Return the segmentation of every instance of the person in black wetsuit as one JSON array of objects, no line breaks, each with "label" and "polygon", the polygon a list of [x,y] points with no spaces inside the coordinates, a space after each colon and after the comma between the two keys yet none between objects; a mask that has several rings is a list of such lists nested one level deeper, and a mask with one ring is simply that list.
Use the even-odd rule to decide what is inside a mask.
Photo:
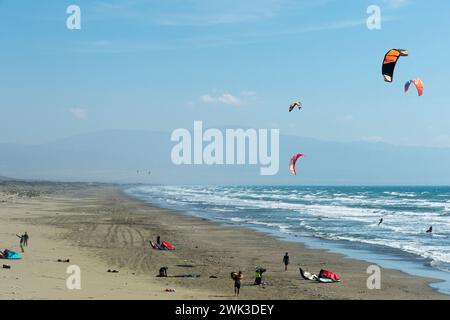
[{"label": "person in black wetsuit", "polygon": [[162,267],[159,269],[159,273],[158,277],[165,277],[169,276],[167,274],[168,267],[164,267],[166,266]]},{"label": "person in black wetsuit", "polygon": [[432,233],[432,226],[430,226],[428,230],[427,229],[426,233]]},{"label": "person in black wetsuit", "polygon": [[383,218],[382,217],[379,221],[378,226],[383,222]]},{"label": "person in black wetsuit", "polygon": [[285,266],[285,271],[287,271],[288,265],[290,261],[289,261],[290,259],[288,253],[289,252],[286,252],[284,257],[283,258],[283,262]]},{"label": "person in black wetsuit", "polygon": [[27,246],[28,246],[29,235],[28,235],[26,231],[24,235],[23,234],[24,240],[24,245]]}]

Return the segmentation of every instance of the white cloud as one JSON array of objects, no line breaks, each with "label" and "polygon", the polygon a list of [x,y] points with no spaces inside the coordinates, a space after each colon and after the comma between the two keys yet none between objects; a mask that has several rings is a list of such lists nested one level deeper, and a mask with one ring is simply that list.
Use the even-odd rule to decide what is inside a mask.
[{"label": "white cloud", "polygon": [[[334,30],[340,30],[365,27],[367,23],[366,17],[365,19],[344,20],[314,25],[304,25],[297,27],[296,26],[280,29],[275,29],[272,31],[261,31],[239,32],[238,34],[216,35],[211,36],[209,35],[191,36],[182,40],[182,44],[192,46],[222,46],[248,44],[258,43],[272,39],[277,39],[281,37],[291,37],[304,34]],[[392,21],[397,19],[394,17],[385,16],[383,18],[383,22]]]},{"label": "white cloud", "polygon": [[94,41],[84,41],[76,43],[77,44],[66,49],[72,52],[83,53],[117,53],[140,52],[150,52],[173,49],[175,46],[162,43],[151,43],[139,41],[130,41],[126,40],[120,41],[98,40]]},{"label": "white cloud", "polygon": [[69,111],[76,119],[81,120],[85,120],[87,117],[87,111],[83,109],[79,108],[73,108],[69,109]]},{"label": "white cloud", "polygon": [[224,93],[219,95],[215,95],[207,94],[200,96],[200,100],[202,103],[209,104],[222,104],[226,105],[239,106],[245,105],[249,102],[240,97],[238,97],[228,93]]},{"label": "white cloud", "polygon": [[200,0],[174,0],[170,1],[170,5],[159,5],[151,0],[128,0],[120,4],[111,4],[106,1],[99,2],[94,6],[93,10],[97,19],[107,17],[109,20],[114,19],[131,19],[135,21],[143,21],[146,23],[154,23],[165,26],[192,26],[201,27],[219,25],[230,25],[270,19],[281,10],[284,1],[276,0],[232,0],[222,1]]},{"label": "white cloud", "polygon": [[231,13],[229,14],[196,14],[172,13],[168,14],[160,15],[157,20],[157,23],[164,26],[208,26],[215,25],[232,24],[236,24],[246,22],[255,21],[260,18],[255,14],[244,14],[246,13],[236,14]]},{"label": "white cloud", "polygon": [[338,118],[339,121],[346,122],[350,122],[354,120],[354,116],[351,114],[347,114],[345,115],[344,115]]},{"label": "white cloud", "polygon": [[411,1],[407,0],[385,0],[385,4],[386,3],[388,8],[397,9],[406,6]]},{"label": "white cloud", "polygon": [[[356,28],[366,26],[366,18],[332,21],[324,21],[310,25],[293,23],[279,28],[275,27],[268,30],[250,28],[236,32],[231,31],[224,33],[209,33],[208,27],[215,25],[232,25],[246,22],[265,21],[275,16],[290,19],[292,14],[290,10],[301,11],[312,10],[318,6],[324,6],[335,0],[316,0],[313,5],[308,1],[297,2],[276,0],[230,0],[232,4],[227,1],[221,2],[206,0],[175,0],[181,3],[188,2],[181,7],[189,8],[189,12],[183,11],[177,12],[164,7],[155,11],[150,0],[130,0],[125,3],[117,4],[110,4],[106,2],[100,2],[96,8],[97,12],[94,16],[101,16],[101,19],[131,19],[135,22],[140,21],[167,26],[194,26],[207,32],[189,33],[175,37],[149,43],[140,39],[126,39],[118,41],[103,40],[80,43],[67,49],[76,52],[87,53],[98,52],[102,53],[107,52],[117,53],[132,52],[147,52],[173,50],[188,46],[208,47],[236,45],[258,43],[281,37],[292,37],[302,34]],[[406,4],[411,0],[384,0],[388,8],[400,7]],[[383,22],[394,20],[394,18],[383,15]]]}]

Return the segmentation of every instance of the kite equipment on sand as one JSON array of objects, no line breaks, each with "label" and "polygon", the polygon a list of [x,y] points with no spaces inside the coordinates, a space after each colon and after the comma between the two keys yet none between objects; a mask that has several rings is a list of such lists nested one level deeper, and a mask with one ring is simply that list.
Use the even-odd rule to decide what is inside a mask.
[{"label": "kite equipment on sand", "polygon": [[299,267],[300,273],[303,279],[308,280],[317,280],[318,282],[318,277],[316,275],[306,271],[303,271],[301,267],[300,269]]},{"label": "kite equipment on sand", "polygon": [[156,243],[152,241],[150,241],[150,243],[153,249],[158,250],[175,250],[175,246],[172,244],[168,242],[162,242],[161,245],[159,245]]},{"label": "kite equipment on sand", "polygon": [[305,271],[301,268],[299,268],[301,277],[306,280],[317,281],[323,283],[329,283],[340,282],[340,276],[330,271],[323,269],[320,270],[319,275],[316,275],[309,272]]},{"label": "kite equipment on sand", "polygon": [[166,250],[174,250],[175,248],[176,247],[172,244],[168,242],[162,242],[161,244],[161,248],[162,247]]},{"label": "kite equipment on sand", "polygon": [[21,255],[19,253],[6,249],[0,255],[0,256],[2,259],[6,259],[15,260],[22,259]]}]

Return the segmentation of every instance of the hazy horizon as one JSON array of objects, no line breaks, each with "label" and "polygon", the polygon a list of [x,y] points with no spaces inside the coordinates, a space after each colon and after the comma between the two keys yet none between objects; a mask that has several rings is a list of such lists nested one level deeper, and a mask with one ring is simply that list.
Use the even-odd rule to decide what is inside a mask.
[{"label": "hazy horizon", "polygon": [[[26,3],[27,10],[23,10],[24,1],[6,1],[0,2],[0,24],[2,47],[0,58],[5,62],[0,77],[0,104],[2,108],[0,174],[7,176],[52,179],[180,183],[210,182],[227,183],[234,179],[237,183],[338,184],[450,184],[450,172],[444,164],[450,163],[450,101],[447,88],[448,60],[445,53],[450,50],[448,39],[450,3],[440,3],[439,10],[430,10],[430,5],[416,0],[345,1],[329,0],[316,2],[281,0],[212,1],[194,0],[166,2],[145,0],[108,2],[79,0],[76,4],[81,12],[79,30],[67,27],[69,1],[43,1]],[[279,158],[279,173],[271,177],[260,177],[256,166],[219,167],[176,166],[170,161],[171,147],[170,134],[181,127],[191,131],[195,120],[202,120],[205,128],[232,128],[277,129],[283,137]],[[397,63],[393,83],[383,81],[381,66],[384,55],[390,48],[404,48],[410,52]],[[296,177],[291,177],[287,168],[290,158],[296,152],[308,154],[300,163],[301,173]],[[404,93],[404,82],[419,76],[425,84],[424,95],[419,98],[414,88]],[[369,30],[367,23],[372,5],[378,6],[380,13],[380,29]],[[301,100],[303,108],[288,112],[289,103]],[[152,171],[151,177],[135,176],[138,171]]]},{"label": "hazy horizon", "polygon": [[[84,132],[66,136],[58,137],[48,140],[37,141],[33,143],[16,143],[9,141],[0,142],[0,145],[15,145],[13,144],[22,145],[38,146],[40,145],[49,144],[58,142],[76,137],[92,135],[105,133],[110,132],[144,132],[164,134],[170,135],[169,131],[160,130],[144,129],[105,129],[103,130],[96,130]],[[293,134],[282,134],[287,137],[304,138],[323,142],[338,143],[360,143],[379,144],[383,144],[392,146],[397,147],[414,147],[436,149],[450,149],[450,146],[430,146],[418,144],[398,144],[390,142],[384,141],[373,141],[369,139],[351,140],[333,140],[332,138],[328,139],[320,139],[312,136],[304,135],[298,135],[291,133]],[[233,125],[224,125],[217,127],[211,126],[211,128],[225,128],[236,129],[240,128],[245,129],[250,128],[245,126]],[[206,127],[203,129],[207,129],[210,127]],[[187,127],[186,129],[192,129]]]},{"label": "hazy horizon", "polygon": [[[321,185],[450,185],[450,167],[436,165],[436,163],[450,163],[450,149],[445,148],[394,146],[386,143],[372,142],[337,142],[323,141],[312,138],[280,135],[280,148],[279,171],[274,176],[260,176],[259,165],[175,165],[170,158],[171,151],[176,142],[170,142],[170,133],[134,130],[124,132],[122,129],[77,135],[46,144],[30,145],[0,144],[2,155],[0,159],[0,176],[27,179],[74,181],[92,181],[126,183],[189,184],[246,184]],[[304,152],[307,156],[298,163],[298,176],[290,176],[288,165],[290,157],[297,151]]]}]

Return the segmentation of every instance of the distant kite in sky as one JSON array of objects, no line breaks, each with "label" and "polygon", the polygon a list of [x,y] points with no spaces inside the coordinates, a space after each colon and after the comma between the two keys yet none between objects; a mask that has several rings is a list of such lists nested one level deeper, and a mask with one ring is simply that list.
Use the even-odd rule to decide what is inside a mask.
[{"label": "distant kite in sky", "polygon": [[301,109],[302,105],[302,103],[300,102],[294,102],[290,104],[289,108],[289,112],[290,112],[296,107],[298,107],[298,109]]},{"label": "distant kite in sky", "polygon": [[398,60],[401,56],[408,56],[408,51],[403,49],[391,49],[385,54],[382,67],[382,73],[385,81],[388,82],[392,82],[393,80],[393,76],[395,67]]},{"label": "distant kite in sky", "polygon": [[300,153],[293,156],[290,161],[289,168],[292,175],[296,175],[296,163],[299,158],[305,155]]},{"label": "distant kite in sky", "polygon": [[414,84],[417,90],[418,94],[418,96],[422,96],[424,88],[422,80],[419,78],[415,78],[417,79],[410,80],[405,83],[405,85],[404,89],[405,93],[408,91],[412,83],[413,84]]}]

